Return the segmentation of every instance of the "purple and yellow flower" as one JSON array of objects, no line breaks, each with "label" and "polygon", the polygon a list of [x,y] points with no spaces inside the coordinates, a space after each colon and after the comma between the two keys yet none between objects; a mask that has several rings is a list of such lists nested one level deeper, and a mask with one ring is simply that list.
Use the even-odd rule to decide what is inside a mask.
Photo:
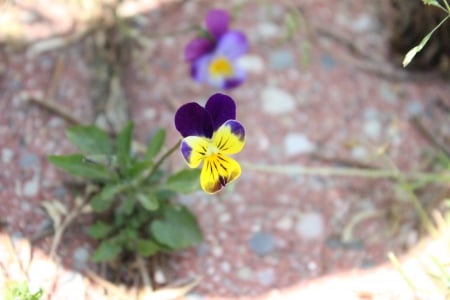
[{"label": "purple and yellow flower", "polygon": [[248,52],[248,44],[246,36],[241,31],[229,30],[230,15],[225,11],[218,9],[213,9],[208,12],[205,19],[206,27],[206,36],[199,36],[190,41],[185,49],[185,60],[191,63],[191,76],[198,82],[205,82],[217,88],[223,89],[227,89],[235,87],[241,84],[245,78],[245,73],[242,67],[240,67],[238,62],[240,57]]},{"label": "purple and yellow flower", "polygon": [[216,93],[209,98],[204,107],[194,102],[185,104],[179,108],[175,115],[175,125],[177,129],[183,137],[180,148],[182,155],[190,168],[196,168],[203,163],[200,176],[200,184],[203,190],[208,193],[216,193],[229,183],[237,179],[241,174],[241,168],[238,162],[228,156],[239,152],[243,149],[245,142],[245,129],[239,122],[235,120],[236,114],[236,106],[234,100],[230,97],[224,94]]}]

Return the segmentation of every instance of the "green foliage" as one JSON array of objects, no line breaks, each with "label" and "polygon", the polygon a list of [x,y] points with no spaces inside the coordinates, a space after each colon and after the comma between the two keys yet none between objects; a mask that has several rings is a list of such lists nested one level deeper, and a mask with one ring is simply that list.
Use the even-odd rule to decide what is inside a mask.
[{"label": "green foliage", "polygon": [[4,299],[7,300],[37,300],[41,299],[42,295],[43,295],[43,290],[41,289],[36,290],[38,291],[31,291],[27,282],[17,282],[13,281],[8,283],[7,282],[6,288],[4,294]]},{"label": "green foliage", "polygon": [[200,228],[199,228],[195,218],[185,207],[167,207],[165,208],[162,220],[158,220],[151,223],[151,231],[156,240],[170,249],[175,250],[181,249],[192,246],[194,244],[200,242],[202,238]]},{"label": "green foliage", "polygon": [[88,234],[100,242],[92,257],[93,261],[98,262],[114,260],[124,253],[134,253],[143,256],[150,256],[162,251],[174,251],[189,247],[202,240],[202,235],[194,215],[184,206],[174,203],[172,199],[178,193],[190,193],[199,189],[199,169],[183,169],[169,175],[163,167],[163,161],[179,148],[179,143],[162,155],[166,132],[162,129],[157,131],[147,145],[147,149],[140,154],[133,153],[132,149],[133,123],[128,123],[115,139],[111,139],[107,133],[94,126],[77,126],[67,130],[67,136],[81,152],[68,155],[55,155],[49,156],[50,163],[69,174],[91,180],[99,187],[99,191],[91,197],[90,203],[95,215],[95,222],[89,226]]}]

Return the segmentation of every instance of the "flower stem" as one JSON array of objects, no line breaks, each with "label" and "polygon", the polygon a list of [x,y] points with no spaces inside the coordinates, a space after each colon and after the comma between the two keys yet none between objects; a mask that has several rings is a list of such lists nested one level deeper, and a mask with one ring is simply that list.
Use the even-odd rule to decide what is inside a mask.
[{"label": "flower stem", "polygon": [[167,151],[155,164],[147,177],[151,177],[159,168],[162,163],[175,151],[179,148],[181,143],[181,138],[176,144],[169,149]]},{"label": "flower stem", "polygon": [[[347,168],[343,167],[336,168],[330,167],[307,167],[287,165],[270,165],[247,163],[243,162],[242,166],[252,170],[273,173],[278,173],[290,175],[328,176],[356,177],[377,179],[400,179],[402,173],[399,170],[383,169]],[[406,179],[422,180],[427,182],[431,181],[438,182],[448,182],[450,179],[450,175],[448,174],[413,172],[407,174]]]}]

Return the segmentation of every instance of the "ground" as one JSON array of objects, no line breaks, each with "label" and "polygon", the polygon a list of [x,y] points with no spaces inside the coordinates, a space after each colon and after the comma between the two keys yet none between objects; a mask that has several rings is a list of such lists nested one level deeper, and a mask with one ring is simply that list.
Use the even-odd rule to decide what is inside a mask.
[{"label": "ground", "polygon": [[[268,1],[185,1],[181,4],[169,1],[141,1],[127,7],[141,16],[135,26],[147,38],[145,47],[130,50],[128,63],[123,71],[123,89],[130,117],[135,123],[137,140],[144,141],[160,126],[168,129],[168,148],[180,138],[172,125],[175,108],[188,101],[204,102],[216,89],[193,82],[183,58],[183,48],[194,34],[183,30],[201,22],[208,8],[219,7],[235,12],[232,27],[244,31],[249,38],[251,49],[244,62],[248,70],[248,79],[240,88],[226,92],[237,101],[238,120],[246,126],[247,141],[244,151],[235,157],[243,164],[242,178],[221,193],[213,196],[200,192],[178,199],[195,211],[204,234],[204,241],[195,247],[169,256],[164,269],[158,271],[159,280],[169,282],[187,278],[201,278],[199,283],[186,295],[187,299],[414,299],[408,287],[386,257],[392,251],[400,256],[417,244],[421,231],[416,213],[402,192],[392,181],[339,176],[313,176],[257,169],[259,165],[271,166],[336,167],[344,165],[421,170],[424,156],[433,146],[416,128],[410,118],[420,115],[424,124],[434,131],[438,122],[448,132],[450,124],[441,107],[449,107],[450,84],[429,75],[409,75],[399,67],[389,63],[384,24],[373,1],[353,1],[301,0],[272,3]],[[64,1],[18,1],[23,5],[14,12],[21,22],[21,40],[4,44],[0,64],[0,130],[2,169],[0,177],[0,220],[6,224],[2,238],[6,241],[11,237],[16,247],[26,252],[27,241],[49,225],[48,215],[40,208],[43,201],[55,199],[68,207],[73,207],[73,198],[62,183],[69,178],[49,164],[46,157],[51,154],[63,154],[73,150],[64,133],[70,122],[59,115],[27,101],[30,97],[46,99],[50,97],[74,117],[86,123],[92,122],[96,114],[91,93],[93,79],[88,42],[82,36],[62,47],[48,41],[52,38],[70,36],[78,19],[76,8],[68,9]],[[52,235],[33,243],[29,279],[48,293],[50,299],[104,299],[100,283],[88,279],[85,269],[98,270],[88,259],[94,245],[86,236],[86,221],[67,229],[57,250],[57,260],[49,259]],[[5,241],[0,262],[3,267],[3,279],[20,274]],[[182,157],[174,156],[171,162],[174,168],[183,166]]]}]

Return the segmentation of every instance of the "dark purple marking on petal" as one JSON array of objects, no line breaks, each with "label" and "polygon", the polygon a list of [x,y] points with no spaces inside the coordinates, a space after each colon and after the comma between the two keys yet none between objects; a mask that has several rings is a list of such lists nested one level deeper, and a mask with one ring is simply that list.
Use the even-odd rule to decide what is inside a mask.
[{"label": "dark purple marking on petal", "polygon": [[240,141],[244,141],[245,139],[245,129],[243,125],[239,122],[235,120],[229,120],[224,123],[224,126],[226,126],[230,127],[231,133],[239,138]]},{"label": "dark purple marking on petal", "polygon": [[205,106],[206,111],[210,114],[212,122],[213,131],[217,130],[222,124],[228,120],[236,119],[236,104],[232,98],[224,94],[216,93],[211,96],[208,100]]},{"label": "dark purple marking on petal", "polygon": [[183,137],[192,136],[203,136],[208,138],[212,137],[213,129],[213,125],[210,114],[201,106],[198,103],[192,102],[182,105],[177,111],[175,115],[175,127],[180,133]]},{"label": "dark purple marking on petal", "polygon": [[222,37],[218,42],[215,52],[219,55],[224,55],[230,59],[233,60],[247,53],[249,48],[247,39],[244,33],[237,31],[230,31],[225,34]]},{"label": "dark purple marking on petal", "polygon": [[242,83],[244,80],[244,78],[233,78],[225,80],[222,88],[225,89],[231,89],[237,87],[242,84]]},{"label": "dark purple marking on petal", "polygon": [[206,27],[212,36],[218,40],[224,34],[228,31],[229,21],[230,23],[230,17],[227,11],[219,9],[212,9],[208,11],[208,12],[205,19]]},{"label": "dark purple marking on petal", "polygon": [[182,155],[188,164],[190,163],[190,159],[192,151],[192,149],[187,143],[183,141],[181,144],[180,149]]},{"label": "dark purple marking on petal", "polygon": [[214,42],[206,38],[198,37],[196,37],[189,42],[185,48],[184,54],[185,58],[185,61],[191,62],[206,54],[207,54],[214,50]]}]

